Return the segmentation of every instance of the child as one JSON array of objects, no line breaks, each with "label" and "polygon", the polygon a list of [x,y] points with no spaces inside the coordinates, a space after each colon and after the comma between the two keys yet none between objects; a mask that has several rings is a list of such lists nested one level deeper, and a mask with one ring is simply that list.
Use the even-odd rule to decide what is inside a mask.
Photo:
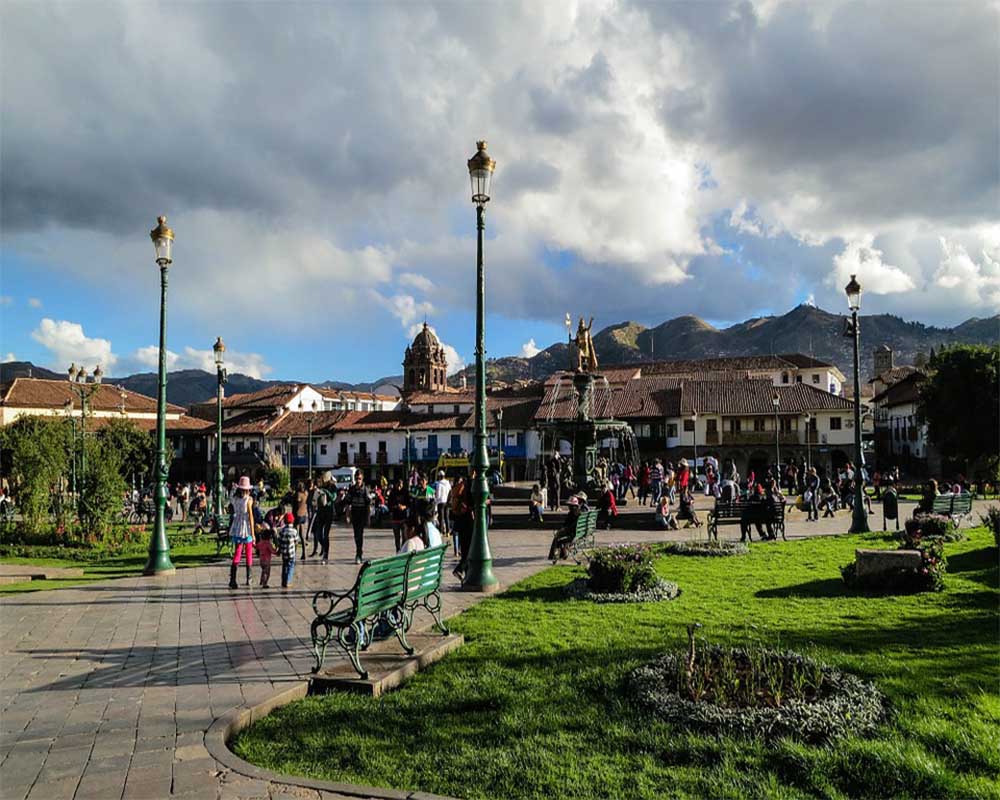
[{"label": "child", "polygon": [[282,588],[285,589],[291,586],[294,571],[296,551],[299,540],[295,514],[286,513],[284,517],[285,526],[278,532],[278,549],[282,557]]},{"label": "child", "polygon": [[266,527],[261,530],[257,544],[257,551],[261,566],[260,587],[264,589],[270,588],[268,586],[271,568],[271,562],[272,556],[278,553],[272,542],[272,531]]},{"label": "child", "polygon": [[529,520],[540,523],[544,523],[543,512],[545,505],[545,500],[540,487],[537,483],[533,485],[529,501]]}]

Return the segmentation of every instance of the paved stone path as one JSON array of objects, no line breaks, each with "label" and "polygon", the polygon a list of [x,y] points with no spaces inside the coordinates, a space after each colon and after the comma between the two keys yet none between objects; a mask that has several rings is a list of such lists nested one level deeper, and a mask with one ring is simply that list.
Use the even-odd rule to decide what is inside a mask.
[{"label": "paved stone path", "polygon": [[[236,706],[253,705],[307,677],[312,663],[308,642],[312,592],[319,588],[348,588],[356,577],[350,529],[338,528],[333,532],[333,560],[326,567],[313,560],[297,564],[295,588],[227,590],[228,568],[223,564],[180,570],[172,577],[121,579],[65,589],[8,596],[0,600],[0,796],[5,800],[86,800],[278,798],[337,798],[316,790],[252,780],[228,771],[205,750],[204,735],[212,722]],[[535,529],[504,529],[504,521],[516,518],[523,524],[523,508],[497,508],[497,529],[490,533],[497,576],[506,587],[544,568],[550,533]],[[789,516],[789,538],[843,532],[850,524],[845,514],[807,526],[797,512]],[[483,597],[450,589],[444,593],[445,614],[451,617]],[[600,531],[598,542],[664,540],[661,532]],[[379,528],[369,534],[369,558],[391,554],[391,531]],[[670,535],[678,540],[704,534],[704,528]],[[625,514],[651,513],[632,504]],[[720,536],[738,536],[738,528],[727,527]]]}]

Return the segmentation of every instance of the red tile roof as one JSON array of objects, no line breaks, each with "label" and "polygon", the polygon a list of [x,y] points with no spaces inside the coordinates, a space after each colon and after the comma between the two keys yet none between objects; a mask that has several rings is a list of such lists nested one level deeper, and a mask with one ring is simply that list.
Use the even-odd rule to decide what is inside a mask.
[{"label": "red tile roof", "polygon": [[921,384],[926,380],[926,375],[919,371],[913,371],[903,379],[894,383],[872,399],[872,402],[882,408],[886,408],[918,401]]},{"label": "red tile roof", "polygon": [[[0,403],[10,407],[35,407],[62,410],[67,401],[71,401],[74,409],[81,409],[80,395],[67,380],[60,380],[19,377],[9,384]],[[157,399],[126,390],[112,384],[97,384],[86,384],[87,390],[97,388],[87,401],[89,409],[103,411],[120,411],[123,405],[122,392],[125,392],[124,407],[126,412],[139,413],[155,413],[157,409]],[[167,403],[167,414],[184,414],[185,408]]]},{"label": "red tile roof", "polygon": [[222,405],[226,408],[274,408],[285,405],[293,399],[296,394],[304,388],[306,384],[278,384],[264,388],[256,392],[236,394],[224,398]]}]

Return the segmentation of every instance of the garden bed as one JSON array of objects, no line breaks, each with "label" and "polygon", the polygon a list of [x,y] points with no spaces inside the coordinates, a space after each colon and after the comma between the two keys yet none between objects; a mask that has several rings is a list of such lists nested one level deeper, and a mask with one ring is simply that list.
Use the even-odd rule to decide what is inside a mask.
[{"label": "garden bed", "polygon": [[671,555],[713,557],[721,557],[745,555],[749,553],[749,546],[744,542],[732,540],[692,540],[694,541],[668,543],[664,548],[664,552]]},{"label": "garden bed", "polygon": [[675,599],[680,594],[680,589],[676,583],[662,579],[658,579],[650,586],[631,592],[596,592],[591,589],[587,578],[577,578],[565,586],[564,591],[566,595],[574,599],[591,601],[597,603],[637,603],[667,601]]},{"label": "garden bed", "polygon": [[884,698],[873,685],[799,654],[758,647],[722,647],[714,645],[697,652],[671,652],[630,674],[627,684],[629,695],[642,707],[664,720],[700,730],[773,741],[786,736],[812,743],[823,743],[852,733],[858,735],[870,734],[884,717]]}]

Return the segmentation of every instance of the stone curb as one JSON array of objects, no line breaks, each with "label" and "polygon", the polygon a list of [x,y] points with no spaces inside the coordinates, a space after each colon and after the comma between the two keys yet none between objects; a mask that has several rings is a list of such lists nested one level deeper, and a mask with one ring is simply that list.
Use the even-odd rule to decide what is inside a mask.
[{"label": "stone curb", "polygon": [[205,734],[205,746],[210,755],[230,771],[253,779],[323,791],[368,800],[457,800],[449,797],[422,792],[370,787],[288,775],[264,769],[243,760],[229,749],[228,743],[236,734],[276,709],[307,696],[310,685],[308,681],[300,681],[253,706],[238,706],[216,719]]}]

